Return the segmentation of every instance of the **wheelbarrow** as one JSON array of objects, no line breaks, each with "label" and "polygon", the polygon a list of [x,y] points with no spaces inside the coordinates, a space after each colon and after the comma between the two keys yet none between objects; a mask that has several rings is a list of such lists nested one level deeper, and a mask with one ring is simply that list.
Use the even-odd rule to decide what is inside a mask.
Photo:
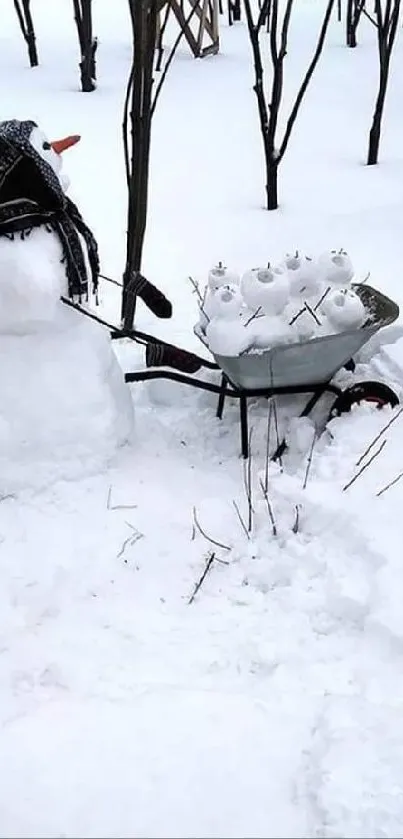
[{"label": "wheelbarrow", "polygon": [[[376,403],[380,407],[388,404],[394,407],[399,401],[397,396],[387,384],[379,381],[362,381],[344,389],[335,384],[334,377],[343,368],[354,370],[354,357],[376,332],[394,322],[399,316],[399,306],[376,289],[366,284],[354,284],[353,288],[364,304],[368,313],[367,321],[358,329],[350,329],[333,335],[323,336],[303,342],[277,346],[258,353],[251,352],[238,356],[224,356],[212,353],[213,362],[140,331],[114,327],[97,316],[66,300],[63,301],[109,327],[113,339],[126,337],[146,345],[146,369],[125,373],[125,379],[128,383],[160,378],[174,381],[218,394],[216,416],[221,419],[227,398],[238,399],[240,408],[241,453],[245,459],[249,454],[248,423],[248,401],[257,397],[270,398],[277,395],[309,394],[309,399],[299,416],[307,416],[325,393],[333,394],[335,398],[328,418],[349,411],[352,405],[364,401]],[[216,371],[222,375],[217,383],[194,376],[202,368]],[[210,352],[205,334],[201,327],[195,327],[194,333]],[[280,458],[287,445],[283,439],[272,456],[273,461]]]}]

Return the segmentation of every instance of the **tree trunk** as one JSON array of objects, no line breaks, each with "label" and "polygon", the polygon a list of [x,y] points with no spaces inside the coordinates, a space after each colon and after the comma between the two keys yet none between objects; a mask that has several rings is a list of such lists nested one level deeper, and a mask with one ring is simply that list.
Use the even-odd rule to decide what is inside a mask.
[{"label": "tree trunk", "polygon": [[75,18],[79,40],[81,57],[80,65],[81,87],[83,92],[91,92],[95,90],[96,86],[95,82],[96,78],[96,65],[95,58],[97,46],[97,39],[93,37],[92,26],[92,0],[73,0]]},{"label": "tree trunk", "polygon": [[357,46],[356,34],[355,17],[355,0],[347,0],[346,15],[346,43],[348,47],[353,48]]},{"label": "tree trunk", "polygon": [[27,45],[30,64],[31,67],[35,67],[39,65],[36,43],[36,39],[32,17],[30,9],[30,0],[22,0],[22,8],[20,4],[20,0],[14,0],[14,4],[22,33]]},{"label": "tree trunk", "polygon": [[269,160],[268,162],[266,159],[266,180],[267,210],[274,210],[278,209],[278,165]]},{"label": "tree trunk", "polygon": [[378,163],[379,150],[381,131],[382,118],[386,96],[389,70],[389,60],[381,68],[379,89],[374,112],[369,138],[367,165],[374,165]]}]

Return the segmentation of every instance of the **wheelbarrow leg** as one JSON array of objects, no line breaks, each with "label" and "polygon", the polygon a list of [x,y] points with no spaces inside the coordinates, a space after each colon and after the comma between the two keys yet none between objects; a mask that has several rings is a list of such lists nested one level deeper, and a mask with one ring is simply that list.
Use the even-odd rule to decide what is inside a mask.
[{"label": "wheelbarrow leg", "polygon": [[219,395],[216,413],[216,417],[221,420],[222,419],[225,400],[227,387],[227,380],[225,374],[222,374],[221,383],[221,389]]},{"label": "wheelbarrow leg", "polygon": [[249,455],[248,430],[247,402],[247,397],[244,395],[240,395],[240,414],[241,436],[241,449],[243,458],[247,459]]}]

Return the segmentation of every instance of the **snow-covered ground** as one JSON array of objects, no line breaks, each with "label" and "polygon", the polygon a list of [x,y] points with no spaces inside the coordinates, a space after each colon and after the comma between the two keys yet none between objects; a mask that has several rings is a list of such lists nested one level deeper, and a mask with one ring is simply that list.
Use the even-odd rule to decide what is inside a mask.
[{"label": "snow-covered ground", "polygon": [[[362,462],[387,443],[357,481],[344,491],[368,445],[395,414],[368,406],[332,422],[314,446],[307,484],[303,490],[313,426],[293,420],[284,470],[270,466],[270,491],[277,528],[276,539],[259,485],[265,457],[267,405],[259,401],[251,407],[254,532],[247,540],[232,503],[247,517],[236,405],[227,405],[221,423],[215,417],[215,397],[170,382],[133,385],[136,429],[133,444],[122,449],[107,471],[86,462],[80,479],[41,484],[36,473],[23,491],[0,496],[0,837],[287,837],[403,837],[403,645],[401,535],[403,481],[376,495],[403,470],[402,417],[398,417]],[[335,21],[280,172],[280,210],[265,213],[261,149],[245,25],[228,28],[223,18],[221,55],[195,62],[183,45],[171,70],[155,119],[149,221],[143,270],[175,304],[172,321],[159,322],[139,303],[138,326],[198,352],[204,352],[192,331],[197,308],[187,275],[204,282],[209,268],[219,259],[242,270],[280,258],[286,250],[344,248],[350,253],[360,278],[371,272],[371,282],[402,305],[403,130],[401,120],[402,42],[396,44],[379,167],[363,166],[377,79],[375,32],[365,22],[356,52],[343,47],[343,27]],[[99,240],[104,273],[119,278],[124,259],[126,197],[120,132],[122,101],[131,54],[126,3],[94,2],[95,27],[100,39],[97,92],[85,95],[78,92],[77,44],[70,4],[35,0],[33,5],[42,65],[30,71],[11,3],[3,4],[0,40],[0,118],[34,118],[51,136],[80,132],[83,141],[65,157],[73,196]],[[319,23],[321,2],[298,0],[287,62],[287,94],[293,95]],[[403,394],[403,346],[402,341],[363,355],[356,373],[362,378],[381,377]],[[102,286],[102,312],[118,322],[120,298],[113,286]],[[144,365],[143,352],[127,343],[118,350],[125,370]],[[278,406],[281,429],[299,410],[300,400],[288,399]],[[211,549],[216,557],[197,596],[188,604]],[[193,523],[194,509],[200,525],[221,547],[205,539]],[[57,477],[57,450],[51,452]],[[292,532],[298,506],[298,533]]]}]

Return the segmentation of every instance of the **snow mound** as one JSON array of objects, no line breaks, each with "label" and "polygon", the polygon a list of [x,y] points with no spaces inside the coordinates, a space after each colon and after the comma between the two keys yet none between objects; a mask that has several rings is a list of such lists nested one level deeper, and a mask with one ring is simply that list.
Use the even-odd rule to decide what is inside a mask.
[{"label": "snow mound", "polygon": [[7,362],[0,367],[0,493],[11,493],[23,487],[43,485],[56,480],[76,478],[102,468],[108,463],[118,447],[130,439],[133,425],[133,410],[131,396],[112,348],[110,336],[103,328],[76,312],[68,309],[59,302],[57,317],[38,333],[22,335],[0,334],[0,352]]},{"label": "snow mound", "polygon": [[303,817],[293,800],[292,774],[298,767],[301,747],[307,737],[307,725],[303,712],[271,706],[247,696],[156,688],[135,696],[131,704],[109,702],[95,698],[81,702],[69,700],[50,703],[31,714],[13,721],[3,729],[1,759],[3,782],[0,789],[0,821],[2,836],[49,837],[64,835],[72,837],[223,837],[284,837],[305,834]]}]

